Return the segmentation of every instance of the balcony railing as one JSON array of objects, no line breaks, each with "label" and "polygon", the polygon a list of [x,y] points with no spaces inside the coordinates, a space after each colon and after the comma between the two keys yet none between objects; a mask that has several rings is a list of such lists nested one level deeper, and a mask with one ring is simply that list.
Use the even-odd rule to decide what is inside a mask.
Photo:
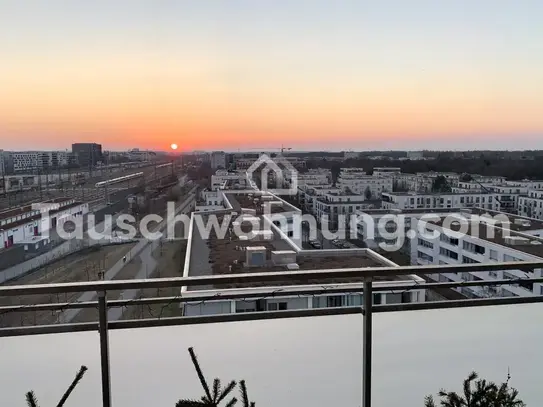
[{"label": "balcony railing", "polygon": [[[371,407],[372,339],[372,313],[513,304],[543,303],[543,296],[479,298],[433,302],[422,302],[378,305],[374,303],[372,279],[386,276],[425,275],[441,273],[487,272],[498,270],[517,270],[530,271],[543,268],[543,262],[510,262],[504,263],[445,265],[319,270],[280,272],[137,280],[120,280],[73,283],[0,287],[0,297],[11,297],[25,295],[59,294],[93,292],[97,294],[97,301],[31,304],[0,307],[0,314],[43,310],[60,311],[72,309],[98,308],[98,321],[94,322],[0,328],[0,337],[84,331],[99,331],[100,341],[103,407],[111,407],[111,400],[109,349],[109,329],[118,329],[165,326],[308,317],[315,316],[358,314],[362,316],[363,336],[361,365],[363,373],[362,402],[363,407]],[[116,290],[135,290],[232,284],[275,283],[289,281],[293,286],[308,285],[311,281],[355,277],[364,279],[363,289],[342,289],[341,293],[352,292],[363,292],[363,306],[355,306],[254,312],[214,315],[140,319],[132,320],[108,321],[108,309],[132,305],[177,304],[241,298],[260,298],[267,295],[271,298],[276,294],[273,288],[244,293],[239,290],[216,290],[216,292],[187,297],[180,294],[176,296],[107,301],[107,293]],[[400,281],[395,285],[393,281],[386,289],[404,292],[411,290],[457,288],[480,286],[500,287],[519,283],[543,283],[543,277],[532,278],[451,282],[431,282],[409,285]],[[289,290],[289,295],[309,295],[322,293],[323,287],[315,285],[313,289]]]}]

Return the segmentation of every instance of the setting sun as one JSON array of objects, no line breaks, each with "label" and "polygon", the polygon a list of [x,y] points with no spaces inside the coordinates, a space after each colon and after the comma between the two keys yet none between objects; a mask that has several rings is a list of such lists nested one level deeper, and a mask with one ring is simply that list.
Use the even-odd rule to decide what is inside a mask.
[{"label": "setting sun", "polygon": [[171,145],[171,149],[173,150],[177,150],[178,147],[177,144],[173,143]]}]

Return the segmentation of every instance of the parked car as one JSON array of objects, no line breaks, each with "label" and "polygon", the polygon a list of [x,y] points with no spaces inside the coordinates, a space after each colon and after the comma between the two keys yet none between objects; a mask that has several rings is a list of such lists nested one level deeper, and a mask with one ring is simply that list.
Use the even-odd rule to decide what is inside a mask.
[{"label": "parked car", "polygon": [[313,248],[317,249],[321,249],[322,247],[323,246],[319,242],[315,240],[311,240],[309,243]]}]

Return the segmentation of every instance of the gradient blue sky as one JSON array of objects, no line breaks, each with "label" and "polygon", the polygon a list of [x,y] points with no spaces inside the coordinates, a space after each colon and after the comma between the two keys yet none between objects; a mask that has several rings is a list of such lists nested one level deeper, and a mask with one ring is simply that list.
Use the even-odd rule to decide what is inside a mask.
[{"label": "gradient blue sky", "polygon": [[398,1],[330,0],[200,0],[159,1],[0,0],[0,149],[66,148],[74,141],[96,140],[111,148],[165,148],[174,141],[185,149],[268,147],[283,144],[302,149],[543,148],[543,1],[475,0],[440,1],[420,0]]}]

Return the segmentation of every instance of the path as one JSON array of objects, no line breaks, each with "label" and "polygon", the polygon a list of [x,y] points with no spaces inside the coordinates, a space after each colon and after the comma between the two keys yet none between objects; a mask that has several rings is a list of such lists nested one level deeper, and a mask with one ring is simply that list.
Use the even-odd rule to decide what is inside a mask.
[{"label": "path", "polygon": [[[145,239],[141,239],[127,254],[127,262],[124,262],[122,258],[106,272],[104,278],[106,280],[113,280],[126,264],[132,259],[139,255],[141,260],[141,267],[135,278],[145,278],[148,274],[152,274],[157,265],[155,260],[152,255],[154,249],[159,242]],[[177,207],[175,213],[176,215],[183,211],[195,198],[195,193],[196,187],[193,187],[183,203]],[[80,309],[71,309],[63,312],[63,322],[68,323],[73,321],[81,311]],[[96,292],[84,292],[75,302],[81,302],[92,301],[96,296]],[[126,290],[121,293],[123,300],[130,300],[135,298],[137,294],[137,290]],[[113,320],[119,319],[123,312],[122,308],[116,309],[113,308],[108,311],[108,318],[111,314]],[[154,228],[151,232],[163,231],[167,225],[167,219],[165,219]]]}]

